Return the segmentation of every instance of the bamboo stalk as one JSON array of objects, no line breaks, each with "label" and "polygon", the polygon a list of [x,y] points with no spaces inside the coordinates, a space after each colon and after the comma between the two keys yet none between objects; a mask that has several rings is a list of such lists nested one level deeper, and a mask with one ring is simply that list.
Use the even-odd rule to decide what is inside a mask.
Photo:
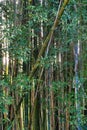
[{"label": "bamboo stalk", "polygon": [[[30,73],[29,79],[31,79],[33,76],[36,70],[38,69],[41,56],[43,56],[43,54],[44,54],[46,49],[48,45],[48,43],[50,39],[50,37],[52,37],[56,27],[57,27],[59,23],[65,9],[65,8],[69,2],[69,0],[64,0],[64,4],[63,2],[62,6],[58,12],[60,13],[57,13],[57,15],[53,25],[45,41],[44,42],[38,55],[37,61],[36,62]],[[21,103],[22,103],[25,96],[25,94],[23,94],[16,108],[16,114],[17,114],[20,108]],[[11,122],[15,119],[15,115],[14,115],[11,121]]]}]

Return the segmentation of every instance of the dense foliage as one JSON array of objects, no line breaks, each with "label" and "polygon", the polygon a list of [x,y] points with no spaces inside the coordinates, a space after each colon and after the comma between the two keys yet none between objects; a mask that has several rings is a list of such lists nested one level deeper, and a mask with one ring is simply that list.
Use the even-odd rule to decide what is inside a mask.
[{"label": "dense foliage", "polygon": [[87,129],[87,91],[86,85],[87,87],[87,52],[87,40],[86,36],[87,32],[86,30],[87,18],[87,0],[80,1],[72,0],[71,1],[65,0],[64,1],[58,0],[10,0],[0,1],[0,17],[1,15],[0,24],[0,62],[0,130],[63,130],[76,130],[74,129],[83,130]]}]

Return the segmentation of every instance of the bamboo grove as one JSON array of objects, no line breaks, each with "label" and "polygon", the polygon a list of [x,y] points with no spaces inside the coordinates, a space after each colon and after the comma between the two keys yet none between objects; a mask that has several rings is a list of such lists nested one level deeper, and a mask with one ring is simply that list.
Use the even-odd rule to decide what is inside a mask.
[{"label": "bamboo grove", "polygon": [[87,87],[86,89],[87,83],[87,35],[87,0],[0,0],[0,130],[87,130]]}]

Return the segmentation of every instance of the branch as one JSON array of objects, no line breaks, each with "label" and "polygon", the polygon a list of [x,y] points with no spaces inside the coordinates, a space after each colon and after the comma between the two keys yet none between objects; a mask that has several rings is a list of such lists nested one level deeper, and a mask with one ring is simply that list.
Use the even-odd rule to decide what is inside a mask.
[{"label": "branch", "polygon": [[64,0],[64,2],[61,8],[60,7],[60,11],[59,9],[56,17],[56,18],[52,27],[47,37],[42,46],[38,55],[38,58],[30,74],[30,78],[32,78],[35,72],[39,66],[40,59],[41,57],[44,53],[48,45],[50,38],[51,37],[52,37],[56,27],[57,27],[59,23],[63,13],[66,6],[69,2],[69,0]]}]

